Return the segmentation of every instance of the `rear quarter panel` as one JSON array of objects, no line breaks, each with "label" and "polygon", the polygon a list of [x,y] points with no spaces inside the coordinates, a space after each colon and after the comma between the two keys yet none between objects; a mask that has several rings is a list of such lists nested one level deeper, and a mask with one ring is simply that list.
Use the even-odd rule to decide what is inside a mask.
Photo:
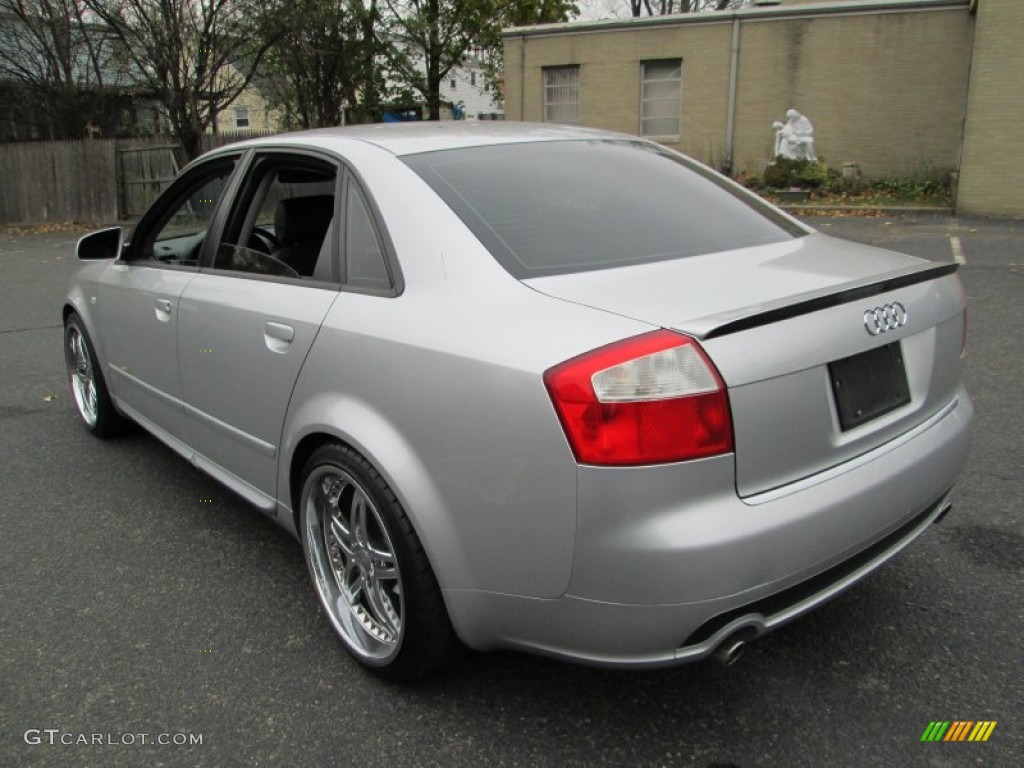
[{"label": "rear quarter panel", "polygon": [[[424,184],[398,160],[362,164],[366,183],[386,221],[403,271],[405,287],[400,297],[385,297],[343,292],[331,309],[297,382],[283,440],[284,457],[290,457],[303,436],[320,431],[351,444],[374,464],[393,488],[420,536],[442,588],[487,590],[538,597],[556,597],[564,592],[570,579],[576,530],[576,465],[542,381],[543,370],[594,347],[651,329],[649,325],[545,297],[511,278]],[[290,464],[285,458],[282,482]]]}]

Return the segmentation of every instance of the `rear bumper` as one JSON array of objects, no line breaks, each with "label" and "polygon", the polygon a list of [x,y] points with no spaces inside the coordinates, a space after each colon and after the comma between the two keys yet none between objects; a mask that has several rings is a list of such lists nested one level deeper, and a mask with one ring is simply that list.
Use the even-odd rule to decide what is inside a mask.
[{"label": "rear bumper", "polygon": [[570,586],[563,598],[546,600],[468,590],[445,592],[455,627],[466,644],[482,649],[505,647],[522,648],[593,664],[613,666],[665,666],[704,658],[731,635],[752,639],[808,611],[865,577],[910,543],[948,508],[948,489],[966,461],[973,407],[964,389],[933,418],[886,445],[849,462],[783,488],[741,500],[735,494],[731,457],[640,469],[580,468],[577,546]]}]

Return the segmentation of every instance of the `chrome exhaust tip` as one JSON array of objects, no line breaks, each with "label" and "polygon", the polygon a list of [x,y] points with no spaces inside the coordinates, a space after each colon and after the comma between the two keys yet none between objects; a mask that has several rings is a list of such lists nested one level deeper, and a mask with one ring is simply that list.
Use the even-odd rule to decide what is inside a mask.
[{"label": "chrome exhaust tip", "polygon": [[727,639],[715,649],[713,656],[718,663],[725,667],[733,666],[742,655],[746,646],[746,641],[732,637]]},{"label": "chrome exhaust tip", "polygon": [[942,510],[938,514],[933,521],[933,524],[939,524],[946,516],[952,509],[952,503],[946,503]]}]

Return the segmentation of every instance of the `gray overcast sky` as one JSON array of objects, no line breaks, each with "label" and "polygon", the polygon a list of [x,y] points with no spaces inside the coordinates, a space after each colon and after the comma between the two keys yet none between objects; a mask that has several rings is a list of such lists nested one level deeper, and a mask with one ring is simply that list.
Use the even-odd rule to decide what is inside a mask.
[{"label": "gray overcast sky", "polygon": [[630,13],[628,0],[577,0],[581,13],[578,20],[586,20],[606,18],[617,18],[628,17]]},{"label": "gray overcast sky", "polygon": [[629,0],[576,0],[581,12],[577,20],[587,20],[607,18],[629,18],[630,14]]}]

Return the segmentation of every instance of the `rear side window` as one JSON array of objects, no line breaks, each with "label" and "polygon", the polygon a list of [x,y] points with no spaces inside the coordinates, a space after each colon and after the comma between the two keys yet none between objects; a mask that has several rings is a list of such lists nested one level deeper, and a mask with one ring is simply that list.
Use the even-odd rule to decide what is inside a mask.
[{"label": "rear side window", "polygon": [[402,159],[430,185],[510,273],[519,279],[648,263],[789,240],[806,232],[745,194],[723,184],[705,170],[651,144],[627,141],[580,140],[477,147],[409,155]]},{"label": "rear side window", "polygon": [[346,274],[346,282],[351,285],[357,285],[374,289],[385,289],[390,288],[391,282],[386,266],[384,253],[374,228],[365,200],[354,184],[349,183],[346,201],[346,230],[345,234]]}]

